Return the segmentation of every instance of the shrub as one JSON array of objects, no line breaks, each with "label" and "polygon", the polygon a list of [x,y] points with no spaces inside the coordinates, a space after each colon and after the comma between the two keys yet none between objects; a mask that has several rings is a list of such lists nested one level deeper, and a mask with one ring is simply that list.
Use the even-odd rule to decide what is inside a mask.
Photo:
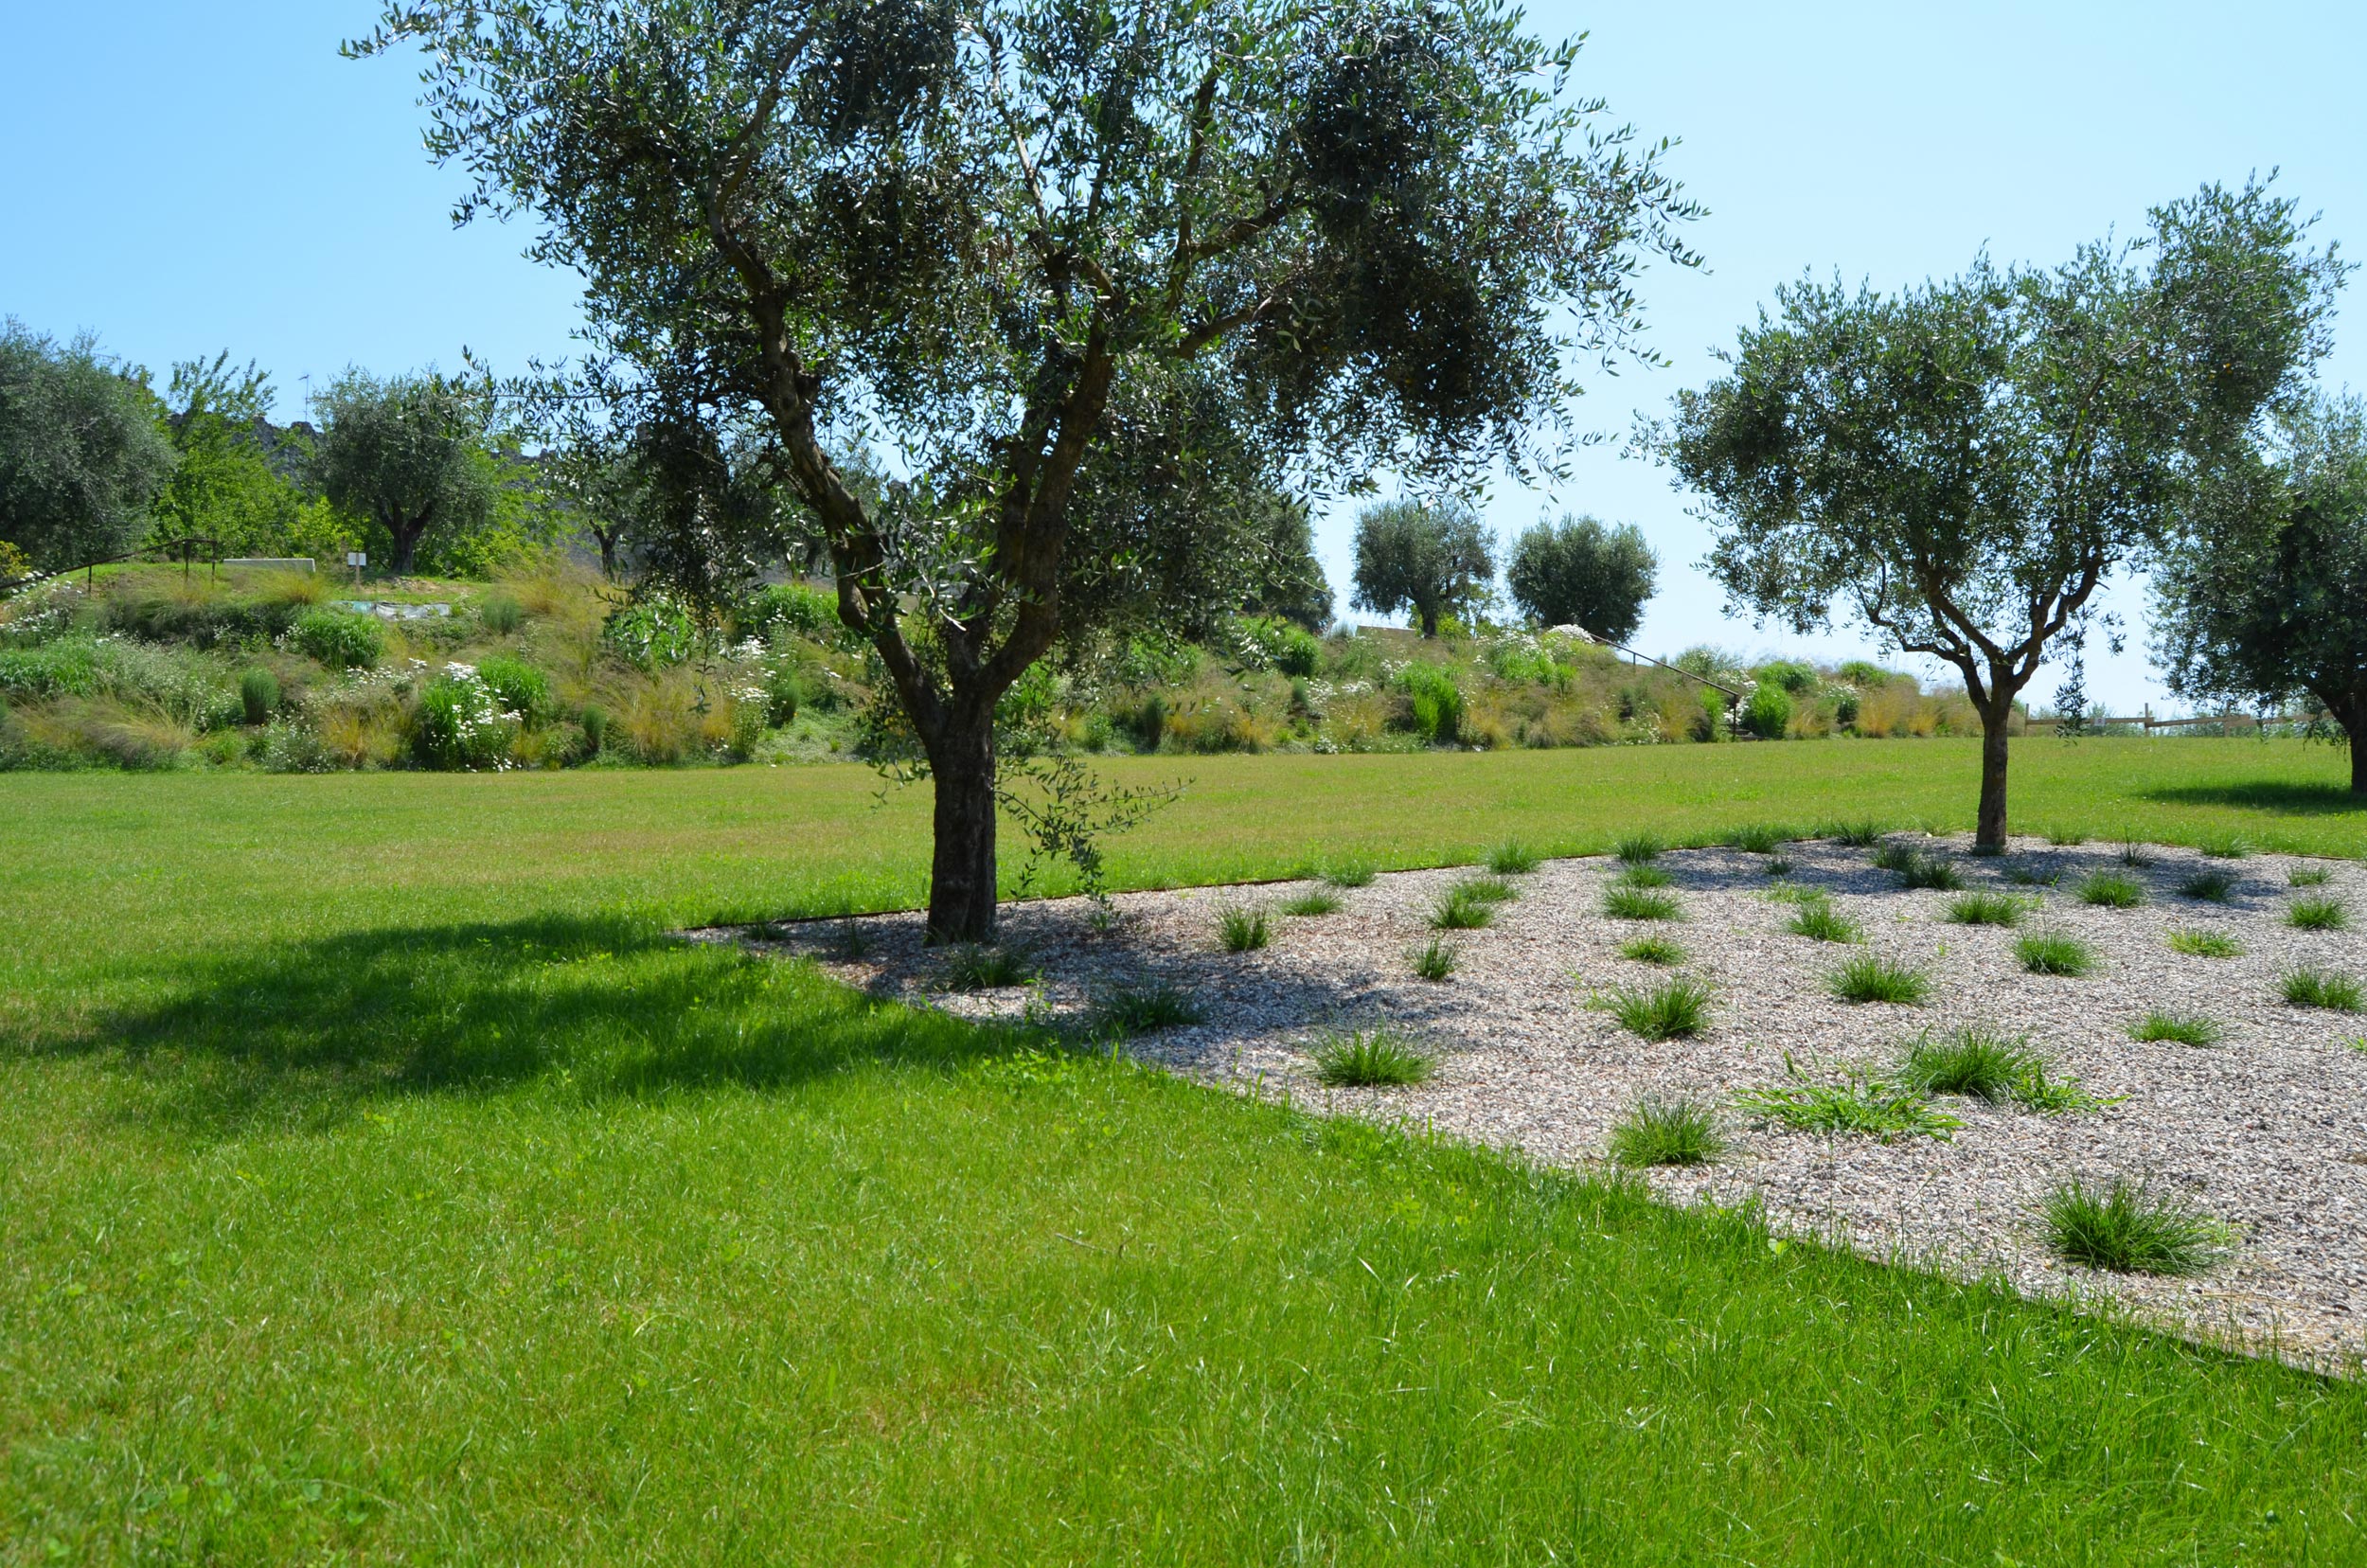
[{"label": "shrub", "polygon": [[1877,1080],[1853,1071],[1842,1084],[1819,1083],[1807,1079],[1787,1057],[1788,1084],[1741,1092],[1735,1099],[1766,1124],[1780,1124],[1801,1131],[1866,1134],[1887,1144],[1906,1136],[1946,1137],[1963,1125],[1960,1119],[1938,1110],[1912,1089]]},{"label": "shrub", "polygon": [[1289,676],[1309,678],[1317,673],[1321,656],[1321,643],[1317,638],[1300,627],[1282,622],[1274,635],[1273,664],[1275,668]]},{"label": "shrub", "polygon": [[1609,1135],[1609,1154],[1615,1163],[1637,1167],[1700,1165],[1717,1160],[1723,1152],[1727,1143],[1711,1110],[1685,1099],[1665,1100],[1649,1097],[1639,1100]]},{"label": "shrub", "polygon": [[1323,880],[1335,887],[1344,889],[1360,888],[1371,884],[1377,876],[1376,869],[1371,863],[1359,859],[1336,863],[1324,872]]},{"label": "shrub", "polygon": [[1674,879],[1666,869],[1655,864],[1645,864],[1628,866],[1614,881],[1614,885],[1635,888],[1664,888],[1673,885]]},{"label": "shrub", "polygon": [[1706,982],[1684,976],[1675,976],[1658,986],[1643,989],[1621,988],[1601,1000],[1600,1005],[1630,1032],[1648,1042],[1695,1037],[1709,1026],[1713,991]]},{"label": "shrub", "polygon": [[1607,889],[1604,899],[1604,913],[1611,918],[1630,920],[1676,921],[1684,918],[1678,900],[1670,894],[1634,887],[1615,884]]},{"label": "shrub", "polygon": [[518,631],[525,619],[525,611],[518,598],[506,592],[493,592],[482,597],[477,604],[477,617],[481,626],[488,632],[499,635],[508,635]]},{"label": "shrub", "polygon": [[2077,895],[2083,903],[2093,906],[2127,909],[2142,905],[2145,900],[2145,888],[2134,879],[2119,872],[2099,871],[2090,875],[2080,885]]},{"label": "shrub", "polygon": [[1541,863],[1541,856],[1519,840],[1509,840],[1491,850],[1486,862],[1487,869],[1499,875],[1519,875],[1535,871]]},{"label": "shrub", "polygon": [[239,691],[244,722],[252,727],[266,724],[280,706],[282,693],[276,676],[269,669],[255,668],[243,671],[240,677]]},{"label": "shrub", "polygon": [[1471,897],[1466,884],[1450,889],[1435,907],[1431,918],[1432,926],[1443,930],[1460,930],[1483,928],[1491,924],[1495,914],[1494,902],[1488,900]]},{"label": "shrub", "polygon": [[2339,900],[2328,898],[2310,898],[2296,900],[2287,912],[2287,923],[2295,929],[2314,931],[2336,931],[2348,928],[2349,918],[2346,906]]},{"label": "shrub", "polygon": [[2043,1068],[2042,1059],[2029,1047],[2027,1037],[2009,1038],[1983,1029],[1966,1025],[1936,1036],[1926,1033],[1909,1043],[1898,1072],[1898,1082],[1925,1094],[1953,1094],[1975,1097],[1993,1104],[2010,1098],[2017,1084]]},{"label": "shrub", "polygon": [[1435,1068],[1432,1057],[1407,1037],[1385,1026],[1368,1030],[1330,1032],[1311,1052],[1319,1078],[1327,1085],[1343,1087],[1388,1087],[1411,1085],[1426,1080]]},{"label": "shrub", "polygon": [[1908,1006],[1920,1005],[1928,996],[1932,983],[1925,972],[1897,962],[1870,953],[1850,958],[1828,977],[1828,988],[1837,998],[1852,1004],[1881,1003]]},{"label": "shrub", "polygon": [[429,768],[464,771],[504,767],[518,727],[475,669],[457,663],[429,683],[419,694],[412,726],[412,747],[417,759]]},{"label": "shrub", "polygon": [[1418,977],[1429,981],[1443,982],[1451,976],[1458,965],[1459,953],[1455,947],[1442,938],[1433,936],[1426,945],[1408,950],[1409,962],[1414,971]]},{"label": "shrub", "polygon": [[1409,700],[1413,729],[1427,742],[1450,745],[1458,739],[1464,710],[1463,697],[1451,672],[1437,665],[1418,662],[1407,665],[1398,674],[1397,685]]},{"label": "shrub", "polygon": [[1663,853],[1665,846],[1657,835],[1647,832],[1628,835],[1620,840],[1616,847],[1617,858],[1630,866],[1643,865],[1655,860]]},{"label": "shrub", "polygon": [[1790,697],[1780,685],[1761,680],[1753,689],[1741,711],[1741,726],[1762,739],[1779,739],[1785,736],[1791,721],[1793,705]]},{"label": "shrub", "polygon": [[1645,936],[1624,943],[1619,950],[1621,955],[1632,961],[1662,967],[1671,967],[1682,962],[1686,956],[1684,949],[1673,940],[1663,936]]},{"label": "shrub", "polygon": [[1160,985],[1139,988],[1119,988],[1099,999],[1094,1012],[1099,1030],[1129,1038],[1170,1028],[1199,1024],[1204,1019],[1201,1007],[1189,994],[1171,986]]},{"label": "shrub", "polygon": [[1268,914],[1260,908],[1235,905],[1222,908],[1218,912],[1219,935],[1226,952],[1240,953],[1260,950],[1269,946],[1272,937]]},{"label": "shrub", "polygon": [[1789,933],[1822,942],[1854,944],[1862,941],[1862,933],[1857,924],[1838,914],[1827,900],[1802,900],[1786,928]]},{"label": "shrub", "polygon": [[2233,874],[2221,868],[2206,868],[2192,874],[2180,883],[2177,892],[2183,898],[2201,901],[2227,902],[2237,881]]},{"label": "shrub", "polygon": [[483,660],[476,668],[477,675],[502,705],[528,725],[546,722],[554,713],[548,679],[541,670],[516,658],[497,656]]},{"label": "shrub", "polygon": [[800,581],[766,585],[748,599],[736,617],[741,633],[769,638],[783,633],[816,641],[834,642],[845,630],[838,615],[836,597]]},{"label": "shrub", "polygon": [[2040,1211],[2050,1245],[2066,1261],[2112,1272],[2175,1275],[2191,1274],[2208,1268],[2224,1249],[2227,1230],[2180,1201],[2118,1178],[2100,1190],[2074,1181],[2058,1185],[2046,1197]]},{"label": "shrub", "polygon": [[2330,879],[2330,871],[2322,867],[2293,867],[2288,872],[2288,884],[2294,887],[2326,886]]},{"label": "shrub", "polygon": [[2279,982],[2282,997],[2288,1005],[2345,1012],[2356,1012],[2361,1009],[2362,996],[2360,983],[2350,976],[2298,968],[2282,975]]},{"label": "shrub", "polygon": [[1322,917],[1338,912],[1343,906],[1343,901],[1336,894],[1323,890],[1312,890],[1294,897],[1280,907],[1285,915],[1301,918]]},{"label": "shrub", "polygon": [[2173,951],[2183,954],[2216,958],[2231,958],[2241,955],[2245,949],[2236,938],[2222,933],[2199,930],[2182,930],[2171,932],[2166,941]]},{"label": "shrub", "polygon": [[697,621],[688,609],[666,595],[651,594],[614,610],[602,624],[602,645],[645,673],[684,662],[698,652],[702,641]]},{"label": "shrub", "polygon": [[2019,939],[2016,946],[2017,956],[2026,971],[2035,974],[2076,978],[2088,974],[2095,968],[2096,956],[2092,949],[2079,939],[2058,933],[2027,933]]},{"label": "shrub", "polygon": [[583,734],[588,755],[596,755],[602,751],[607,741],[611,722],[606,710],[596,705],[587,705],[580,713],[578,721]]},{"label": "shrub", "polygon": [[2141,1042],[2174,1042],[2197,1046],[2217,1045],[2224,1037],[2224,1027],[2216,1021],[2198,1015],[2185,1015],[2156,1009],[2129,1028],[2130,1038]]},{"label": "shrub", "polygon": [[1035,978],[1037,971],[1029,953],[1023,948],[1011,945],[967,944],[951,949],[945,967],[945,982],[950,989],[966,991],[1003,989],[1025,984]]},{"label": "shrub", "polygon": [[2026,909],[2022,901],[2010,896],[1983,892],[1963,894],[1951,901],[1947,916],[1951,922],[1965,925],[2012,927],[2019,924]]},{"label": "shrub", "polygon": [[385,633],[375,617],[329,608],[308,609],[296,618],[289,633],[291,642],[301,651],[320,664],[334,668],[373,668],[383,656]]}]

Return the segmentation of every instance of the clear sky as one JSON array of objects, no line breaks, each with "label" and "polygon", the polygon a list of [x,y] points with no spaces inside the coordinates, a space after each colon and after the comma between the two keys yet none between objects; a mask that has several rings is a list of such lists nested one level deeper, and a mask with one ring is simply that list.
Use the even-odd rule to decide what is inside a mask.
[{"label": "clear sky", "polygon": [[[1779,283],[1811,270],[1892,288],[1957,271],[1984,244],[2001,260],[2056,261],[2085,239],[2141,226],[2149,205],[2281,167],[2280,187],[2323,216],[2318,233],[2367,256],[2367,6],[2332,0],[2210,6],[2145,0],[1941,5],[1755,3],[1532,7],[1539,32],[1592,31],[1580,82],[1645,132],[1682,139],[1672,164],[1712,213],[1693,233],[1711,264],[1706,275],[1655,273],[1645,285],[1655,342],[1673,367],[1597,382],[1582,414],[1591,426],[1619,433],[1711,372],[1709,356]],[[0,201],[11,236],[0,244],[0,312],[59,335],[88,328],[116,354],[155,366],[225,347],[272,368],[294,413],[305,383],[354,363],[383,370],[459,361],[464,345],[498,366],[565,352],[576,312],[570,282],[521,260],[522,232],[448,223],[457,180],[421,156],[410,62],[341,62],[337,39],[366,27],[375,9],[336,0],[255,0],[215,9],[170,0],[0,3]],[[1839,658],[1866,647],[1849,634],[1808,643],[1722,617],[1722,596],[1697,568],[1708,538],[1660,471],[1597,448],[1559,494],[1498,490],[1487,514],[1504,532],[1568,509],[1641,524],[1664,558],[1662,583],[1640,641],[1666,653],[1699,641]],[[2122,659],[2091,658],[2091,687],[2119,712],[2163,696],[2144,657],[2144,596],[2127,584],[2114,595],[2133,634]],[[2367,387],[2367,306],[2351,297],[2327,380]],[[1319,530],[1326,567],[1344,592],[1349,518],[1342,512]]]}]

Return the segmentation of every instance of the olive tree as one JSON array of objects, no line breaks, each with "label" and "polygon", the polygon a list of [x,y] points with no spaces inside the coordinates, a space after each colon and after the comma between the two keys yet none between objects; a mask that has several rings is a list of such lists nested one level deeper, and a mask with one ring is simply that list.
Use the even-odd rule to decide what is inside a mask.
[{"label": "olive tree", "polygon": [[[1193,432],[1352,472],[1385,458],[1451,473],[1501,456],[1524,465],[1564,436],[1576,356],[1627,351],[1638,323],[1632,276],[1655,251],[1690,261],[1672,226],[1691,210],[1646,148],[1568,88],[1576,47],[1539,44],[1502,7],[1441,8],[1410,0],[1151,0],[1121,9],[1081,0],[425,0],[393,4],[359,53],[422,45],[429,148],[472,176],[460,211],[532,219],[532,254],[582,278],[592,352],[701,418],[761,431],[759,462],[819,532],[835,574],[841,618],[871,645],[935,789],[929,935],[979,941],[995,929],[995,709],[1023,673],[1107,606],[1146,602],[1166,543],[1118,486],[1190,477]],[[867,503],[833,454],[871,444],[895,457],[899,482]]]},{"label": "olive tree", "polygon": [[0,540],[16,546],[34,567],[54,570],[115,557],[137,547],[149,526],[151,507],[174,472],[176,454],[159,420],[160,407],[139,373],[128,373],[103,357],[88,337],[62,344],[29,330],[11,318],[0,323]]},{"label": "olive tree", "polygon": [[383,379],[357,369],[344,373],[314,400],[320,425],[314,445],[311,478],[328,500],[341,510],[374,523],[385,531],[392,548],[388,567],[396,576],[411,572],[421,542],[433,532],[450,536],[484,526],[494,513],[499,469],[489,457],[487,401],[479,391],[433,372]]},{"label": "olive tree", "polygon": [[1723,378],[1682,395],[1663,440],[1680,481],[1699,493],[1717,538],[1708,564],[1737,606],[1805,633],[1827,623],[1836,603],[1899,650],[1940,658],[1959,671],[1984,727],[1977,844],[1994,851],[2006,843],[2007,721],[2055,637],[2078,618],[2114,568],[2155,561],[2213,477],[2247,460],[2265,416],[2326,349],[2331,295],[2341,271],[2330,254],[2310,251],[2293,205],[2252,183],[2234,192],[2216,186],[2152,212],[2149,232],[2132,244],[2091,243],[2056,269],[2001,268],[1983,258],[1962,276],[1890,296],[1807,282],[1777,292],[1777,312],[1743,332]]},{"label": "olive tree", "polygon": [[1611,642],[1624,642],[1634,633],[1655,588],[1658,559],[1635,525],[1608,527],[1593,517],[1563,518],[1559,524],[1538,523],[1517,539],[1505,575],[1510,597],[1527,616],[1546,626],[1575,624]]},{"label": "olive tree", "polygon": [[2352,793],[2367,792],[2367,405],[2348,397],[2314,401],[2291,413],[2267,460],[2215,486],[2191,528],[2156,576],[2156,650],[2174,691],[2198,701],[2245,696],[2272,703],[2306,691],[2340,728],[2350,748]]},{"label": "olive tree", "polygon": [[1354,542],[1353,605],[1382,614],[1408,613],[1423,637],[1435,637],[1442,615],[1470,616],[1492,597],[1496,567],[1493,543],[1478,517],[1467,508],[1398,501],[1367,508],[1358,518]]}]

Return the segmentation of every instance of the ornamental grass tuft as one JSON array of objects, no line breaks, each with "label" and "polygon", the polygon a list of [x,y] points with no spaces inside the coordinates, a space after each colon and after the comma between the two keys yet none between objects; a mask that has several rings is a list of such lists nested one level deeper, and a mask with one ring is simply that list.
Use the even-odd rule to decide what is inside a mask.
[{"label": "ornamental grass tuft", "polygon": [[2203,1272],[2226,1251],[2227,1227],[2200,1213],[2181,1200],[2120,1177],[2099,1189],[2074,1180],[2055,1187],[2041,1203],[2040,1215],[2050,1246],[2066,1261],[2111,1273],[2183,1275]]},{"label": "ornamental grass tuft", "polygon": [[1637,1101],[1609,1134],[1609,1154],[1615,1163],[1635,1167],[1702,1165],[1718,1159],[1727,1146],[1713,1111],[1691,1100],[1647,1097]]},{"label": "ornamental grass tuft", "polygon": [[1433,1057],[1411,1038],[1386,1025],[1366,1030],[1333,1031],[1318,1042],[1311,1054],[1320,1081],[1334,1087],[1400,1087],[1426,1081],[1435,1069]]},{"label": "ornamental grass tuft", "polygon": [[1839,999],[1853,1004],[1882,1003],[1906,1006],[1921,1005],[1931,989],[1931,979],[1924,971],[1877,954],[1864,954],[1850,958],[1827,977],[1828,989]]}]

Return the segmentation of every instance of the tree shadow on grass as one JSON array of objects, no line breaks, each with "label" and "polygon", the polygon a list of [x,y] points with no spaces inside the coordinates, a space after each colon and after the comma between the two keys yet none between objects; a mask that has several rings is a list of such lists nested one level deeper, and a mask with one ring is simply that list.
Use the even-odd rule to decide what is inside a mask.
[{"label": "tree shadow on grass", "polygon": [[2367,796],[2357,794],[2340,783],[2307,783],[2287,780],[2255,780],[2223,784],[2159,785],[2141,791],[2142,797],[2169,804],[2231,807],[2263,811],[2311,815],[2367,814]]},{"label": "tree shadow on grass", "polygon": [[633,1096],[722,1085],[783,1089],[870,1064],[942,1068],[1007,1051],[1034,1037],[888,1004],[847,990],[805,965],[756,959],[727,949],[685,943],[630,919],[546,918],[510,923],[372,931],[187,961],[160,974],[162,1001],[98,1013],[71,1035],[37,1046],[37,1054],[114,1060],[139,1085],[128,1114],[205,1134],[335,1126],[371,1100],[408,1096],[488,1094],[536,1084],[578,1097]]}]

